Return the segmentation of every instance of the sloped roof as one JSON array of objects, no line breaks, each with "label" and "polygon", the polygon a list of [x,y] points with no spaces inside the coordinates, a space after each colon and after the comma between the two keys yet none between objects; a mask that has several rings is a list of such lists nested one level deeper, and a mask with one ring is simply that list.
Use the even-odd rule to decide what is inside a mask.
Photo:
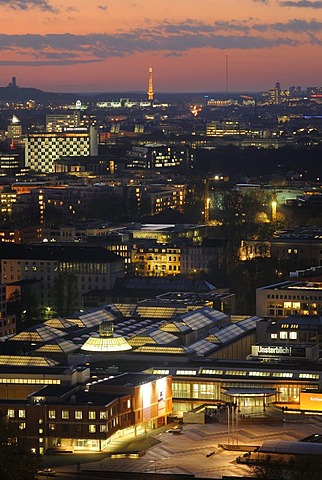
[{"label": "sloped roof", "polygon": [[57,341],[49,343],[47,343],[43,345],[36,350],[36,352],[64,354],[70,353],[75,351],[79,349],[79,346],[68,340],[57,340]]},{"label": "sloped roof", "polygon": [[61,330],[40,324],[30,328],[30,329],[21,332],[10,338],[11,341],[20,341],[36,343],[43,343],[48,342],[67,335],[66,332],[61,331]]}]

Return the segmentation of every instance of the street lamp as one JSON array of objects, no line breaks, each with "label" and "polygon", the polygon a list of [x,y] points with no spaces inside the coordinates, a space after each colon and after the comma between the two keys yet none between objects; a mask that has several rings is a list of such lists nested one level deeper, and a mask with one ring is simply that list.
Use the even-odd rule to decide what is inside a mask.
[{"label": "street lamp", "polygon": [[237,409],[238,405],[235,403],[229,403],[227,406],[227,425],[228,441],[228,445],[230,445],[230,439],[232,439],[232,443],[234,446],[235,440],[235,434],[236,436],[236,445],[238,445],[238,413]]},{"label": "street lamp", "polygon": [[156,471],[157,465],[156,464],[156,460],[149,460],[149,462],[154,464],[154,475],[156,475]]},{"label": "street lamp", "polygon": [[275,224],[277,217],[277,203],[276,201],[272,201],[271,206],[272,210],[271,212],[272,222],[274,222]]}]

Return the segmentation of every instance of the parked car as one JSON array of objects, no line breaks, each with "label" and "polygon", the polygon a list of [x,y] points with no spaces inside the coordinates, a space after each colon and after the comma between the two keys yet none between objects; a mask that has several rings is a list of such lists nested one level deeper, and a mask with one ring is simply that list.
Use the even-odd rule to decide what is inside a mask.
[{"label": "parked car", "polygon": [[182,427],[178,426],[174,426],[176,427],[171,428],[166,431],[166,433],[181,434],[182,432]]},{"label": "parked car", "polygon": [[39,470],[37,473],[38,476],[52,477],[57,475],[55,471],[50,468],[46,468],[42,470]]}]

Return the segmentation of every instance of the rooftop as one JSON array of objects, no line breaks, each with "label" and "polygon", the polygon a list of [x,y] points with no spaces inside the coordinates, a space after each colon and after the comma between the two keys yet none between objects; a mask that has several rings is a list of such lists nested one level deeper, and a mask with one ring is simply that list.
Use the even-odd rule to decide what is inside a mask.
[{"label": "rooftop", "polygon": [[103,247],[93,247],[83,246],[79,244],[67,245],[37,244],[28,245],[26,244],[21,244],[3,243],[1,246],[1,259],[16,259],[37,260],[60,261],[71,262],[75,261],[82,262],[104,262],[102,263],[118,262],[122,261],[122,259]]}]

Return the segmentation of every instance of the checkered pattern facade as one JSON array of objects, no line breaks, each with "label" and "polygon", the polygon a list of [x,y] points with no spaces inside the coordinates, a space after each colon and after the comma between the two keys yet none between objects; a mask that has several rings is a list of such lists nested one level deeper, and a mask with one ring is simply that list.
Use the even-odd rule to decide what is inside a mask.
[{"label": "checkered pattern facade", "polygon": [[29,134],[26,139],[25,160],[26,166],[33,170],[41,172],[50,173],[54,172],[54,162],[63,156],[86,156],[90,155],[90,132],[83,132],[81,133],[45,133]]}]

